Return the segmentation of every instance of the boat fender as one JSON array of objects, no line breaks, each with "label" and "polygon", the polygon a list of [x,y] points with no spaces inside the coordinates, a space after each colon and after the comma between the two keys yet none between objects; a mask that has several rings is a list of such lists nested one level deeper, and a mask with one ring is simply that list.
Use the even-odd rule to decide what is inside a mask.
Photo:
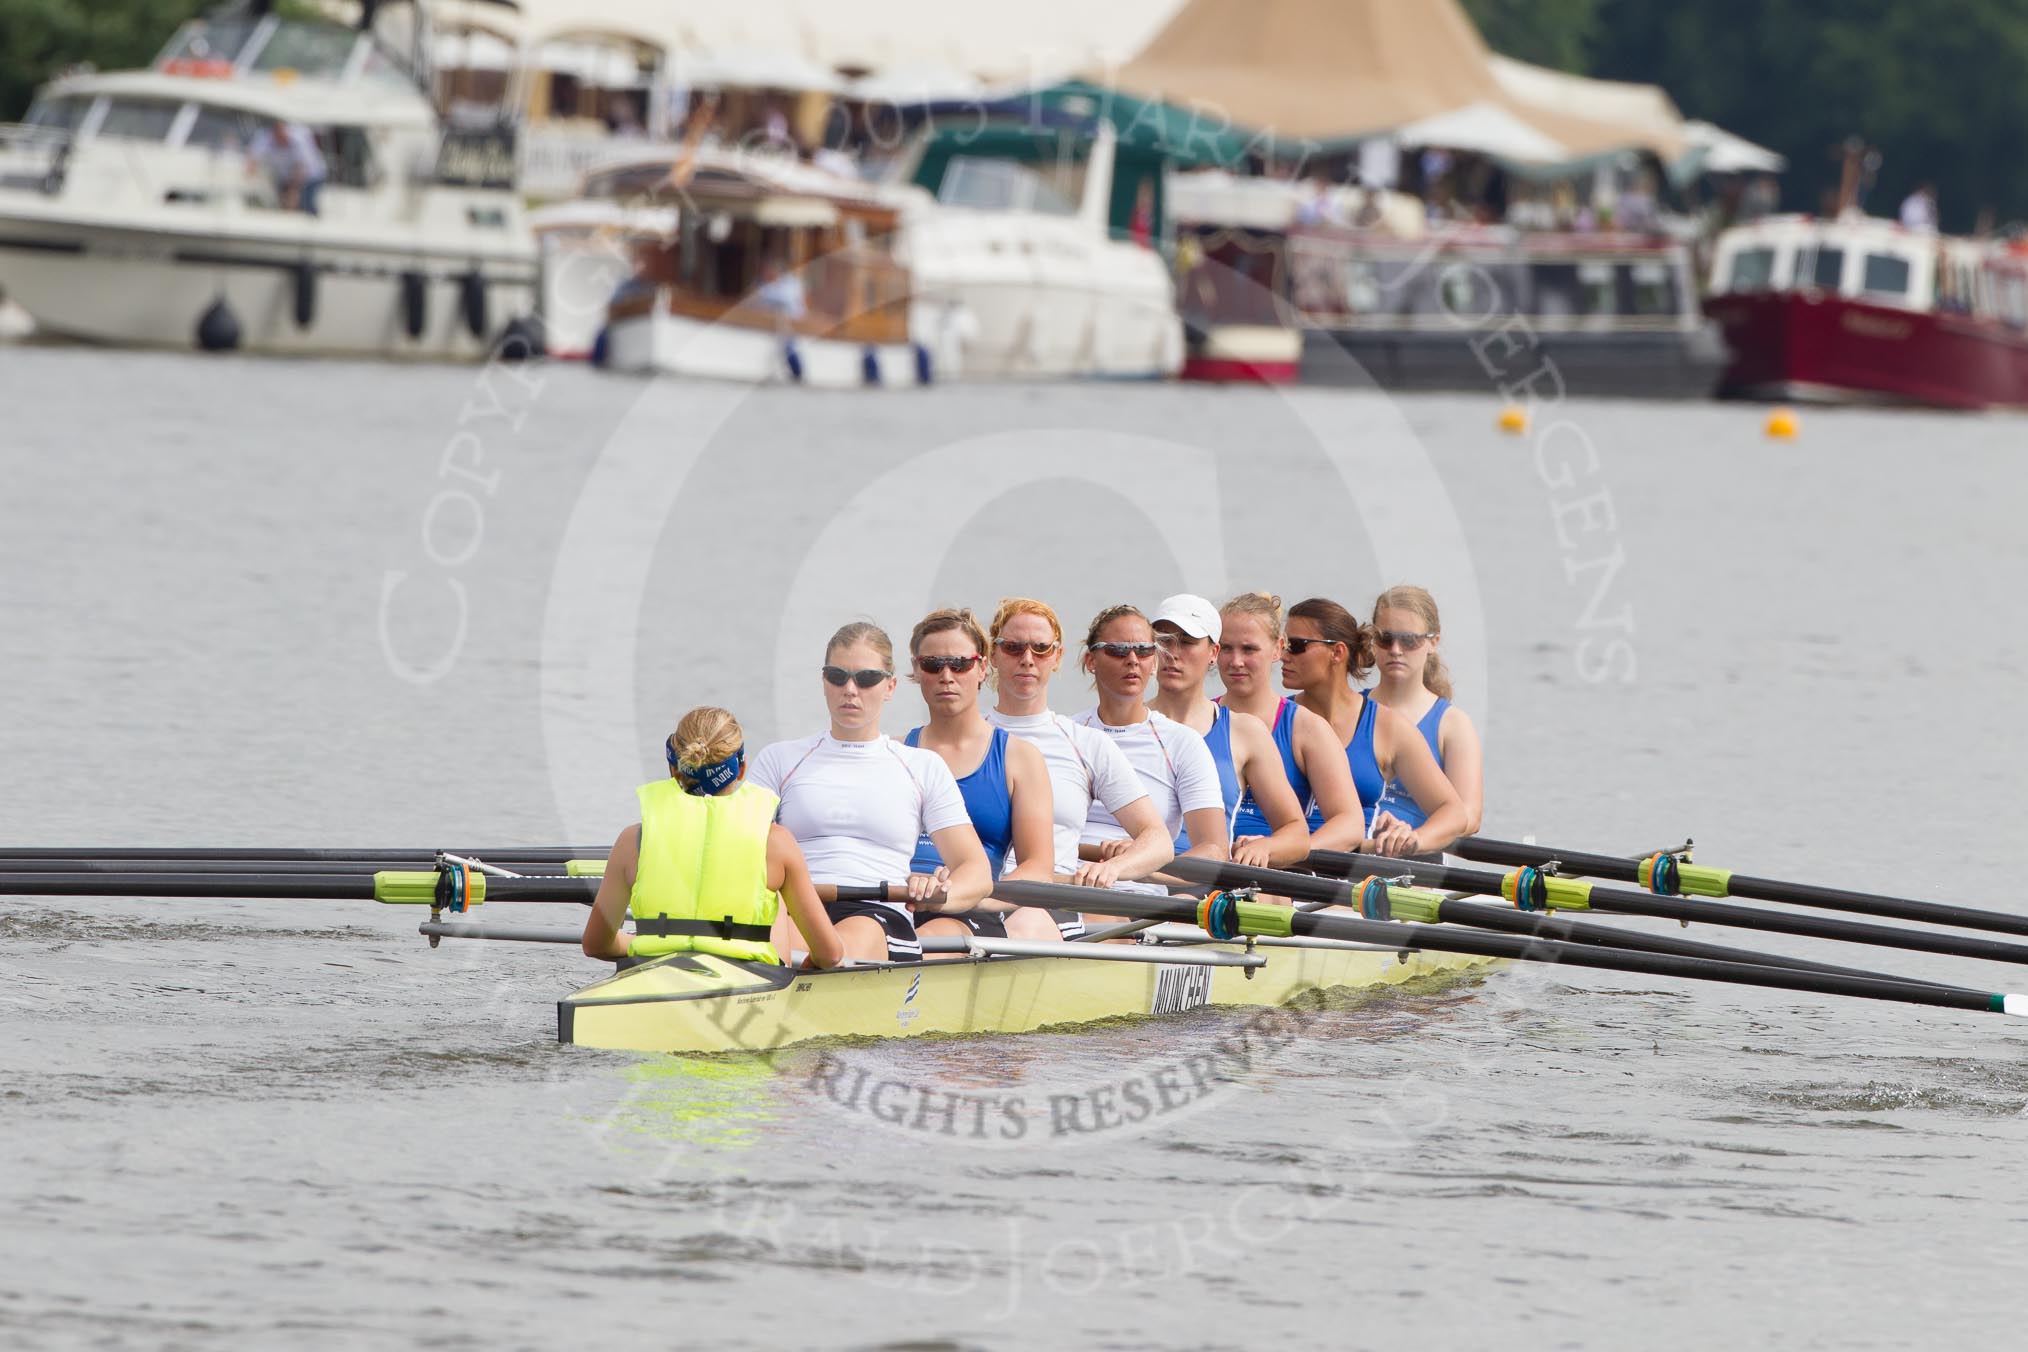
[{"label": "boat fender", "polygon": [[876,387],[882,384],[877,350],[872,344],[866,344],[862,351],[862,384]]},{"label": "boat fender", "polygon": [[420,271],[404,271],[400,279],[400,297],[404,330],[411,339],[421,339],[427,325],[427,280]]},{"label": "boat fender", "polygon": [[609,329],[605,326],[601,326],[595,336],[589,355],[589,361],[595,368],[604,369],[609,363]]},{"label": "boat fender", "polygon": [[543,356],[545,352],[539,322],[531,316],[516,317],[503,329],[493,348],[494,355],[503,362],[516,363]]},{"label": "boat fender", "polygon": [[931,384],[933,379],[933,368],[930,352],[924,344],[919,342],[912,345],[913,349],[916,376],[919,383],[923,385]]},{"label": "boat fender", "polygon": [[791,381],[797,383],[802,382],[804,371],[801,357],[793,340],[785,338],[783,346],[784,361]]},{"label": "boat fender", "polygon": [[196,330],[197,343],[202,350],[215,352],[234,350],[240,345],[241,329],[236,316],[222,292],[200,317]]},{"label": "boat fender", "polygon": [[487,307],[486,281],[482,273],[476,269],[460,276],[460,311],[471,337],[484,341],[489,329]]},{"label": "boat fender", "polygon": [[291,268],[293,288],[293,315],[296,326],[300,329],[308,329],[314,321],[316,310],[316,270],[308,260],[300,260]]}]

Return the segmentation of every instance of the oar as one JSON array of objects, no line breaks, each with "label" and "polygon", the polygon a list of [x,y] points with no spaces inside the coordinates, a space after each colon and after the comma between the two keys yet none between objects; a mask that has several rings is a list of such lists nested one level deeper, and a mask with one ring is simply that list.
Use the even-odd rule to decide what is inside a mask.
[{"label": "oar", "polygon": [[[64,874],[132,875],[141,874],[203,874],[217,876],[350,876],[385,871],[411,871],[433,866],[435,859],[411,860],[398,856],[381,856],[350,861],[234,860],[175,859],[139,861],[79,859],[58,859],[0,864],[0,882],[26,874],[45,876]],[[477,856],[479,862],[505,865],[530,876],[600,876],[605,866],[604,859],[574,859],[556,862]]]},{"label": "oar", "polygon": [[[1931,986],[1919,983],[1603,948],[1425,924],[1370,920],[1328,912],[1300,912],[1283,905],[1242,901],[1221,893],[1199,904],[1138,893],[1114,893],[1105,899],[1109,910],[1125,915],[1203,925],[1216,937],[1303,935],[1401,949],[1420,949],[1651,975],[1708,980],[1773,989],[1848,996],[1917,1005],[2028,1016],[2028,995]],[[1054,884],[1003,881],[995,886],[994,895],[1023,905],[1070,906],[1081,891]]]},{"label": "oar", "polygon": [[1504,897],[1524,910],[1569,910],[1649,916],[2014,963],[2028,963],[2028,946],[1975,937],[1911,930],[1818,916],[1773,912],[1726,903],[1671,898],[1548,875],[1528,866],[1506,874],[1415,861],[1330,851],[1313,851],[1306,862],[1311,868],[1358,878],[1406,876],[1420,885]]},{"label": "oar", "polygon": [[1479,862],[1510,866],[1541,866],[1554,859],[1563,872],[1637,884],[1659,894],[1721,898],[1732,896],[2018,935],[2028,935],[2028,916],[1748,876],[1679,860],[1657,864],[1653,855],[1634,860],[1481,837],[1463,837],[1447,847],[1448,851]]},{"label": "oar", "polygon": [[0,874],[0,895],[178,898],[371,900],[394,904],[440,905],[454,910],[487,902],[546,902],[591,904],[599,886],[598,878],[551,877],[503,878],[474,873],[384,871],[376,873],[288,874],[199,874],[175,872]]},{"label": "oar", "polygon": [[[36,864],[46,861],[115,861],[129,864],[179,861],[277,863],[311,863],[363,865],[392,861],[394,867],[423,868],[431,866],[442,850],[417,848],[348,849],[240,847],[225,848],[123,847],[84,846],[80,847],[0,847],[0,869],[38,871]],[[535,863],[562,864],[573,859],[605,859],[610,845],[580,847],[528,846],[484,848],[460,848],[447,852],[498,863]]]},{"label": "oar", "polygon": [[1599,946],[1780,967],[1886,980],[1903,980],[1887,974],[1670,936],[1636,932],[1544,912],[1523,912],[1469,900],[1474,894],[1446,893],[1390,884],[1378,875],[1359,882],[1194,860],[1184,868],[1226,886],[1254,886],[1273,894],[1301,899],[1300,911],[1320,906],[1348,906],[1369,918],[1466,925],[1508,933]]}]

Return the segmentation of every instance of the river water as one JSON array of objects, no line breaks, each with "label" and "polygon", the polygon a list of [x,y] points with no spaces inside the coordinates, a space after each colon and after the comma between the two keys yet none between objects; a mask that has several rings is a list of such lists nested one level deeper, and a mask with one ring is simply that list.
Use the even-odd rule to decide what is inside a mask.
[{"label": "river water", "polygon": [[[902,632],[926,606],[1035,592],[1077,624],[1106,602],[1255,587],[1363,604],[1381,584],[1425,581],[1444,603],[1447,652],[1488,745],[1488,833],[1625,853],[1697,838],[1700,859],[1749,872],[2013,908],[2028,670],[2022,421],[1895,412],[1808,412],[1796,441],[1765,441],[1754,407],[1563,401],[1517,437],[1494,429],[1495,397],[1092,386],[838,395],[628,381],[574,368],[484,371],[0,348],[0,843],[463,845],[609,841],[673,716],[697,701],[731,704],[757,741],[816,728],[822,638],[862,614]],[[1593,973],[1524,969],[1335,1006],[1239,1057],[1198,1101],[1128,1129],[1030,1132],[1014,1149],[974,1144],[827,1099],[825,1053],[703,1063],[557,1047],[552,1002],[601,971],[565,947],[421,943],[412,916],[360,903],[5,899],[0,926],[0,1341],[24,1347],[552,1347],[590,1340],[735,1347],[1252,1347],[1295,1336],[1341,1345],[1902,1347],[2009,1338],[2028,1235],[2028,1033],[1998,1018]],[[1204,1010],[1180,1019],[1059,1034],[835,1048],[856,1070],[940,1091],[1086,1094],[1190,1051],[1228,1052],[1247,1015]],[[2006,967],[1778,940],[1762,945],[1982,986],[2016,982]],[[1074,712],[1088,692],[1061,677],[1057,707]]]}]

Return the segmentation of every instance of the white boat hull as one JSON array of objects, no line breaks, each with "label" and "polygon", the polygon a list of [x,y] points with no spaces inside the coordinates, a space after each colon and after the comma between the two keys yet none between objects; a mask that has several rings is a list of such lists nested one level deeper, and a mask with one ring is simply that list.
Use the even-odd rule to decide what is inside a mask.
[{"label": "white boat hull", "polygon": [[867,344],[768,331],[726,322],[712,322],[658,310],[613,321],[607,331],[606,363],[612,370],[666,374],[756,384],[790,383],[832,389],[916,386],[940,375],[934,362],[917,344]]},{"label": "white boat hull", "polygon": [[[322,240],[210,236],[163,229],[111,229],[8,215],[0,205],[0,287],[32,316],[41,334],[105,344],[181,348],[196,347],[199,320],[222,294],[239,324],[239,350],[279,354],[471,359],[486,353],[510,320],[530,314],[535,300],[533,259],[503,265],[420,250],[403,251]],[[402,274],[423,276],[421,332],[408,333]],[[464,312],[464,276],[475,271],[484,279],[484,323],[474,326]],[[308,323],[297,322],[298,271],[306,267],[311,275]]]}]

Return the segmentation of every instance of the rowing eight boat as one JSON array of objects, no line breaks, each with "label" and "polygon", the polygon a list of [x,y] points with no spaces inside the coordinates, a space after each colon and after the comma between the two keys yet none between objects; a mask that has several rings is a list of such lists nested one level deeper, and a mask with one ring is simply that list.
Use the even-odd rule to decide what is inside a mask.
[{"label": "rowing eight boat", "polygon": [[1165,928],[1155,945],[1109,946],[1081,957],[1028,955],[1026,946],[1005,941],[975,947],[993,951],[954,960],[858,966],[828,971],[804,971],[695,954],[674,955],[630,968],[558,1002],[558,1040],[598,1048],[683,1053],[762,1051],[822,1037],[908,1037],[937,1034],[1022,1032],[1127,1017],[1171,1014],[1206,1006],[1279,1006],[1325,990],[1374,988],[1489,966],[1491,958],[1301,940],[1263,941],[1252,954],[1238,945],[1207,944],[1201,931]]}]

